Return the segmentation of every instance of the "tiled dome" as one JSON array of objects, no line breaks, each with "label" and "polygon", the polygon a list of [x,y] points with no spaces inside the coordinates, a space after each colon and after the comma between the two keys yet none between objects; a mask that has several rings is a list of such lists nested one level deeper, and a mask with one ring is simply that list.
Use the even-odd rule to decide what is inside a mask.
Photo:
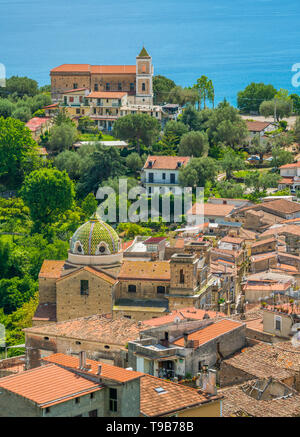
[{"label": "tiled dome", "polygon": [[85,223],[77,229],[71,239],[70,246],[70,252],[74,254],[83,255],[106,255],[118,253],[120,249],[119,238],[117,233],[112,227],[95,217],[92,217],[89,221]]}]

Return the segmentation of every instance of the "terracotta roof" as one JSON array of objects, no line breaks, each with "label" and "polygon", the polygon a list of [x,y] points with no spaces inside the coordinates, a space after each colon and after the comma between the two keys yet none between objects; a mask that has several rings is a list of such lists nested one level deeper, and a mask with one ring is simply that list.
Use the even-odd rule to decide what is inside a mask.
[{"label": "terracotta roof", "polygon": [[293,374],[292,370],[298,371],[300,368],[300,348],[294,348],[290,342],[284,342],[277,345],[272,345],[265,343],[260,343],[252,347],[246,348],[232,357],[223,361],[224,365],[228,364],[247,373],[251,376],[259,378],[265,378],[272,377],[278,380],[284,379],[289,377]]},{"label": "terracotta roof", "polygon": [[49,260],[44,260],[39,275],[40,278],[50,278],[57,279],[61,277],[61,275],[65,261]]},{"label": "terracotta roof", "polygon": [[[182,166],[184,166],[189,162],[190,158],[191,157],[169,156],[148,156],[147,160],[143,168],[146,169],[152,169],[173,170],[177,170],[181,167],[178,167],[178,163],[180,162]],[[148,162],[152,162],[152,166],[150,167]]]},{"label": "terracotta roof", "polygon": [[289,234],[293,235],[300,236],[300,226],[296,225],[291,225],[293,224],[288,225],[284,224],[286,225],[278,226],[271,228],[262,233],[261,236],[262,237],[269,235],[274,235]]},{"label": "terracotta roof", "polygon": [[222,242],[235,244],[240,245],[244,242],[245,239],[244,238],[236,237],[226,236],[220,240]]},{"label": "terracotta roof", "polygon": [[120,99],[126,95],[128,94],[124,92],[91,92],[87,97],[87,98],[104,99]]},{"label": "terracotta roof", "polygon": [[99,74],[136,74],[136,65],[105,65],[105,66],[85,64],[64,64],[59,66],[52,69],[50,73],[74,73]]},{"label": "terracotta roof", "polygon": [[[256,380],[250,380],[245,383],[221,389],[219,393],[224,396],[222,403],[222,413],[223,417],[238,417],[242,416],[265,417],[299,417],[300,413],[300,395],[290,387],[286,386],[288,392],[292,392],[292,396],[281,398],[266,400],[262,399],[258,400],[243,391],[255,383]],[[266,381],[260,385],[265,386]]]},{"label": "terracotta roof", "polygon": [[263,332],[263,319],[261,318],[256,318],[258,319],[250,320],[245,322],[247,327],[247,329],[249,329],[260,332]]},{"label": "terracotta roof", "polygon": [[[143,415],[149,417],[161,416],[185,409],[195,407],[222,399],[222,397],[218,395],[209,397],[199,390],[148,375],[144,375],[141,379],[141,397],[140,410]],[[160,388],[164,390],[161,394],[154,390]]]},{"label": "terracotta roof", "polygon": [[283,178],[277,182],[279,183],[277,184],[285,184],[289,185],[294,183],[294,178]]},{"label": "terracotta roof", "polygon": [[299,162],[284,165],[279,168],[281,169],[297,168],[299,168],[300,166],[300,161],[297,161]]},{"label": "terracotta roof", "polygon": [[[91,366],[90,370],[87,373],[90,375],[97,375],[98,367],[100,363],[102,367],[101,378],[115,381],[123,383],[139,378],[144,375],[143,373],[134,371],[127,370],[120,367],[115,366],[105,363],[87,359],[86,363]],[[49,356],[43,359],[43,361],[56,364],[67,368],[79,370],[79,358],[68,355],[58,353]]]},{"label": "terracotta roof", "polygon": [[26,125],[32,132],[34,132],[36,131],[49,122],[50,118],[48,117],[34,117],[27,122]]},{"label": "terracotta roof", "polygon": [[212,311],[206,311],[201,309],[197,309],[193,307],[184,308],[179,310],[174,310],[168,315],[156,318],[149,319],[142,322],[146,325],[151,326],[161,326],[166,324],[173,323],[175,318],[179,318],[181,320],[203,320],[205,315],[209,315],[209,318],[213,319],[226,316],[224,313]]},{"label": "terracotta roof", "polygon": [[[208,342],[218,337],[238,328],[242,326],[243,324],[239,322],[227,319],[219,321],[199,330],[188,335],[188,340],[195,340],[195,348]],[[184,338],[182,337],[174,342],[174,344],[180,346],[184,347]]]},{"label": "terracotta roof", "polygon": [[266,244],[278,241],[274,238],[268,238],[266,239],[260,240],[256,242],[251,245],[251,248],[256,247],[260,247],[258,246]]},{"label": "terracotta roof", "polygon": [[300,210],[300,203],[289,201],[285,199],[276,199],[278,200],[270,201],[266,201],[259,205],[264,209],[267,209],[272,211],[276,213],[277,212],[279,211],[287,214],[292,213],[299,212]]},{"label": "terracotta roof", "polygon": [[0,379],[0,387],[16,394],[30,400],[42,408],[64,402],[73,398],[88,394],[103,389],[98,383],[90,381],[56,365],[51,364],[39,367]]},{"label": "terracotta roof", "polygon": [[285,291],[293,285],[288,281],[285,283],[280,283],[275,281],[268,283],[265,281],[257,284],[246,284],[244,288],[246,292],[247,291],[264,291],[268,292],[275,291]]},{"label": "terracotta roof", "polygon": [[256,132],[260,132],[267,128],[271,123],[270,122],[250,121],[246,121],[247,127],[249,131]]},{"label": "terracotta roof", "polygon": [[117,279],[137,279],[141,280],[164,281],[170,281],[170,263],[167,261],[159,261],[155,262],[143,261],[124,261]]},{"label": "terracotta roof", "polygon": [[39,303],[32,320],[37,321],[35,320],[50,322],[55,322],[56,320],[56,304],[52,303]]},{"label": "terracotta roof", "polygon": [[[201,216],[203,210],[204,216],[208,216],[225,217],[231,214],[235,207],[236,206],[232,205],[215,204],[209,203],[204,203],[203,205],[199,204],[198,208]],[[188,215],[191,214],[196,215],[197,213],[197,203],[195,203],[192,207],[187,213]]]},{"label": "terracotta roof", "polygon": [[86,271],[98,277],[111,284],[114,284],[116,281],[116,279],[111,277],[111,276],[101,271],[99,271],[89,266],[85,266],[75,270],[59,278],[58,281],[61,281],[71,276],[76,274],[80,271]]},{"label": "terracotta roof", "polygon": [[63,94],[66,94],[75,92],[79,92],[84,91],[89,89],[87,88],[78,88],[69,90],[63,92]]},{"label": "terracotta roof", "polygon": [[53,103],[55,104],[48,105],[42,108],[43,109],[48,109],[55,108],[59,106],[59,103]]},{"label": "terracotta roof", "polygon": [[134,340],[139,337],[139,332],[146,327],[142,324],[138,325],[138,322],[124,318],[111,319],[101,315],[94,315],[89,317],[83,317],[48,325],[36,326],[24,329],[25,332],[31,334],[31,333],[61,337],[86,340],[108,344],[118,345],[124,347],[128,341]]}]

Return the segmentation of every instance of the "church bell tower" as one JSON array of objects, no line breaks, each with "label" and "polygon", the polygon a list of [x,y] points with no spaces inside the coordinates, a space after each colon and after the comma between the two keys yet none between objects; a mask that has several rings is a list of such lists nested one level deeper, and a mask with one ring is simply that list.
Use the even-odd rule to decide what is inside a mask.
[{"label": "church bell tower", "polygon": [[136,58],[136,104],[141,105],[153,106],[153,71],[152,58],[144,47]]}]

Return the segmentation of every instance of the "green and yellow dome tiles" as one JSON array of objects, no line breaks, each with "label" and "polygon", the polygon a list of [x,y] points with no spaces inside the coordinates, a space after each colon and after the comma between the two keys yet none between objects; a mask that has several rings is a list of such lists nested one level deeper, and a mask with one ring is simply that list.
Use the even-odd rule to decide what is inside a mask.
[{"label": "green and yellow dome tiles", "polygon": [[71,253],[86,255],[96,255],[115,254],[119,252],[119,238],[117,233],[111,226],[100,220],[94,215],[90,220],[78,228],[71,238],[70,247]]}]

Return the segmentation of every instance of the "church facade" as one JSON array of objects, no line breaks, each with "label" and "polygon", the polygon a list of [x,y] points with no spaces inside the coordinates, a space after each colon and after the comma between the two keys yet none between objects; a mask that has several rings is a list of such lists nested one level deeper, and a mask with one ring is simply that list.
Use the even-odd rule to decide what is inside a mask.
[{"label": "church facade", "polygon": [[151,57],[144,47],[136,58],[136,65],[101,65],[79,64],[64,64],[50,70],[51,84],[51,92],[53,100],[60,100],[66,91],[78,89],[86,89],[93,93],[114,92],[118,93],[122,92],[128,95],[129,104],[144,105],[153,105],[153,91],[152,80],[154,71]]},{"label": "church facade", "polygon": [[204,261],[193,254],[174,254],[170,261],[139,261],[127,258],[123,260],[123,252],[118,234],[112,227],[100,220],[95,216],[78,228],[70,240],[70,248],[67,261],[44,260],[39,276],[39,304],[33,319],[33,326],[69,320],[74,318],[91,316],[97,314],[110,314],[113,318],[124,317],[138,321],[145,320],[167,314],[174,309],[178,309],[190,306],[200,307],[201,291],[209,279]]}]

